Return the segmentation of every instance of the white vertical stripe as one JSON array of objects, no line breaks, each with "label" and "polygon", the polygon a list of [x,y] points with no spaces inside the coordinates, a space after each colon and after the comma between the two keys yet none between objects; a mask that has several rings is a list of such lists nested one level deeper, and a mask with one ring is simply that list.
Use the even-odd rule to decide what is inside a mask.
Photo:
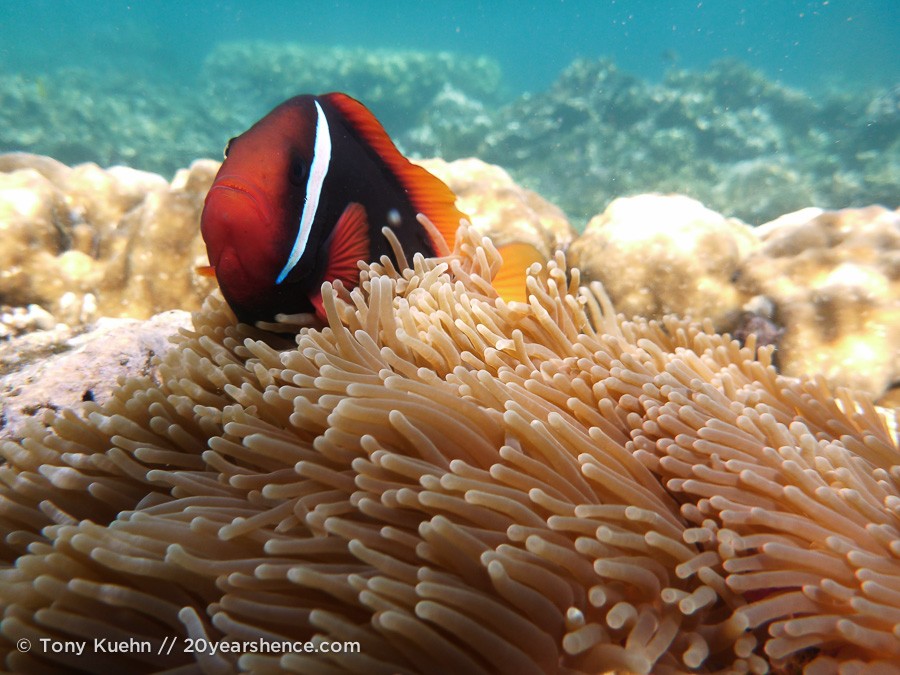
[{"label": "white vertical stripe", "polygon": [[276,284],[280,284],[296,265],[305,251],[318,206],[323,184],[329,168],[332,149],[329,126],[325,115],[318,102],[314,101],[317,112],[317,119],[313,157],[306,187],[306,193],[297,236],[286,264],[276,279]]}]

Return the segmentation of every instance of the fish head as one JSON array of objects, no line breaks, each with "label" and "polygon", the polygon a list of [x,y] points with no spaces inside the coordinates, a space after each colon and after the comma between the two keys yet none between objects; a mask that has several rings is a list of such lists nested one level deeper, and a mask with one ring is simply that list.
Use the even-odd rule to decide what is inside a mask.
[{"label": "fish head", "polygon": [[[314,249],[318,244],[318,235],[311,223],[307,224],[306,239],[298,257],[295,252],[307,197],[308,180],[314,161],[317,110],[312,96],[301,96],[283,103],[243,134],[228,142],[224,161],[206,197],[201,220],[201,233],[206,244],[209,261],[225,298],[240,319],[263,318],[274,297],[286,295],[285,285],[303,279],[315,263]],[[289,265],[292,254],[296,259]]]}]

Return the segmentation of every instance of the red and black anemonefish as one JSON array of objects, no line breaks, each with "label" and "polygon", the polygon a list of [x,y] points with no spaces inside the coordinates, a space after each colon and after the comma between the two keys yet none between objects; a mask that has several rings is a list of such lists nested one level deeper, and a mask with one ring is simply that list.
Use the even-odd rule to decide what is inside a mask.
[{"label": "red and black anemonefish", "polygon": [[[241,322],[271,321],[278,315],[314,311],[322,321],[325,317],[321,294],[322,282],[339,280],[349,289],[359,284],[358,261],[377,261],[383,254],[395,258],[381,228],[390,226],[410,261],[416,251],[432,257],[445,249],[415,217],[421,212],[435,225],[448,250],[453,249],[456,230],[463,215],[455,206],[455,195],[442,181],[402,156],[376,118],[361,103],[344,94],[302,95],[285,101],[226,146],[225,159],[206,198],[201,220],[201,230],[211,266],[200,270],[215,274],[225,299]],[[531,246],[513,246],[505,253],[503,269],[493,283],[501,297],[510,300],[525,300],[524,270],[541,256]]]}]

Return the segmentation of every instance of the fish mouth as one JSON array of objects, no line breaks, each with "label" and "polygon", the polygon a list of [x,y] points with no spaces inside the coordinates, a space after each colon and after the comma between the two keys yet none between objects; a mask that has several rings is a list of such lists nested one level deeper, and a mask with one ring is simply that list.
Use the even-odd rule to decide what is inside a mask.
[{"label": "fish mouth", "polygon": [[221,178],[210,188],[208,198],[210,198],[215,194],[219,194],[223,193],[233,197],[235,193],[245,196],[250,202],[260,221],[266,223],[269,221],[267,205],[264,195],[259,194],[256,190],[249,186],[229,177]]}]

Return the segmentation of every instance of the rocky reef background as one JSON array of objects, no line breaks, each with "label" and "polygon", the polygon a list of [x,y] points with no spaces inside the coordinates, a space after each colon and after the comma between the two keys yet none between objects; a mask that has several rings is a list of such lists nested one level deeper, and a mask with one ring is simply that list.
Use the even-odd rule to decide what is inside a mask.
[{"label": "rocky reef background", "polygon": [[[333,667],[430,670],[438,653],[451,670],[657,671],[838,672],[896,672],[898,626],[898,404],[900,396],[900,211],[897,207],[900,90],[815,95],[779,86],[734,61],[701,73],[674,70],[657,84],[622,73],[609,61],[577,61],[547,92],[515,98],[504,93],[500,69],[490,60],[437,54],[308,50],[243,43],[219,48],[194,86],[97,78],[75,69],[36,79],[0,74],[0,522],[3,528],[0,655],[11,672],[42,672],[65,663],[91,673],[123,668],[122,660],[53,661],[11,647],[24,637],[169,631],[206,638],[365,636],[365,661],[335,659]],[[343,89],[368,102],[407,152],[445,158],[417,160],[448,184],[472,222],[460,229],[454,255],[400,272],[386,262],[369,264],[352,294],[327,288],[328,327],[302,331],[296,342],[237,323],[211,281],[195,272],[206,261],[197,223],[223,141],[297,89]],[[529,304],[498,302],[487,280],[500,261],[492,243],[533,243],[549,261],[529,274]],[[238,661],[199,659],[204,671],[277,667],[250,653]],[[331,667],[319,660],[292,662],[298,672]]]},{"label": "rocky reef background", "polygon": [[440,156],[447,160],[475,156],[503,167],[520,183],[560,206],[578,230],[615,197],[652,191],[677,192],[691,196],[721,212],[755,225],[808,205],[831,208],[881,203],[893,207],[900,189],[900,89],[814,92],[782,86],[735,60],[722,61],[702,73],[672,68],[661,82],[649,82],[619,70],[611,60],[577,60],[546,91],[514,97],[505,87],[500,67],[491,58],[411,51],[375,51],[237,42],[220,44],[208,54],[193,86],[163,80],[140,81],[73,68],[36,77],[0,71],[0,149],[46,154],[68,164],[92,161],[102,166],[121,164],[169,176],[198,157],[219,157],[225,139],[240,132],[282,99],[303,91],[345,90],[368,104],[406,152],[419,157]]},{"label": "rocky reef background", "polygon": [[[723,212],[756,225],[807,204],[829,207],[878,203],[894,205],[900,189],[900,91],[811,93],[779,85],[734,59],[721,61],[704,73],[672,69],[661,83],[650,83],[620,71],[611,60],[576,60],[547,92],[523,97],[486,115],[476,111],[470,102],[449,98],[438,101],[427,122],[403,138],[418,152],[450,158],[473,155],[505,166],[516,179],[560,205],[580,225],[618,196],[656,190],[685,193]],[[477,133],[459,133],[460,128],[477,129]]]},{"label": "rocky reef background", "polygon": [[[475,229],[499,245],[524,241],[533,245],[549,260],[562,250],[587,281],[600,281],[624,316],[661,320],[668,315],[707,319],[712,327],[743,340],[752,332],[760,343],[777,346],[774,358],[782,374],[819,374],[836,384],[867,392],[884,405],[895,405],[900,387],[900,276],[900,213],[880,206],[832,211],[809,207],[756,227],[721,214],[684,195],[646,194],[617,198],[579,234],[557,206],[516,183],[503,168],[472,158],[450,162],[435,158],[421,163],[450,186]],[[194,271],[207,260],[198,225],[203,201],[219,165],[210,159],[196,161],[167,181],[160,175],[124,167],[101,168],[91,162],[70,167],[46,156],[12,153],[0,156],[0,435],[12,434],[38,412],[68,407],[82,400],[99,400],[112,389],[122,365],[128,374],[148,374],[173,328],[172,314],[148,324],[133,323],[168,310],[197,310],[215,287],[214,281]],[[103,342],[111,369],[100,368],[101,358],[86,347],[94,338]]]},{"label": "rocky reef background", "polygon": [[[0,70],[0,151],[21,151],[0,155],[0,377],[12,376],[27,362],[76,348],[79,333],[94,329],[101,318],[144,319],[168,310],[196,310],[215,285],[193,271],[206,260],[197,222],[217,161],[225,139],[242,131],[278,102],[299,91],[347,90],[370,106],[404,151],[415,157],[442,157],[425,165],[450,185],[476,228],[499,244],[528,240],[550,259],[561,249],[589,280],[601,281],[623,314],[659,319],[668,314],[711,319],[715,329],[777,345],[775,360],[785,374],[819,373],[833,382],[869,392],[883,404],[895,400],[900,375],[897,255],[900,250],[900,212],[894,211],[900,191],[900,88],[812,93],[777,84],[737,61],[723,61],[702,73],[673,68],[661,82],[650,82],[620,71],[611,60],[576,60],[546,92],[515,96],[505,89],[500,66],[489,58],[433,52],[373,51],[242,42],[221,44],[210,52],[192,87],[164,79],[136,80],[72,67],[33,78]],[[20,397],[24,385],[47,378],[31,373],[0,385],[27,417],[48,406],[44,393]],[[157,350],[138,345],[127,359],[142,373]],[[75,400],[109,388],[89,382],[72,390]],[[0,428],[12,429],[8,403],[0,414]]]}]

